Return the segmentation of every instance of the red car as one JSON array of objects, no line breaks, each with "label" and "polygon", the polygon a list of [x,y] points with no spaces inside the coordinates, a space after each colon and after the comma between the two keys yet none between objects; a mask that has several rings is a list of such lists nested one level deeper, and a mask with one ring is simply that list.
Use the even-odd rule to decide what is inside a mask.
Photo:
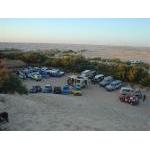
[{"label": "red car", "polygon": [[133,105],[138,105],[139,103],[139,98],[136,96],[122,95],[120,95],[119,98],[121,102],[123,102]]}]

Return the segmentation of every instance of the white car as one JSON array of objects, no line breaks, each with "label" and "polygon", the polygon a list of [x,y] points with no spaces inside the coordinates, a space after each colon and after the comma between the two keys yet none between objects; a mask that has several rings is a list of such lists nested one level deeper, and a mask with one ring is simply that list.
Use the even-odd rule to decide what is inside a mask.
[{"label": "white car", "polygon": [[133,93],[134,91],[134,89],[130,87],[122,87],[120,90],[120,94],[125,95],[129,95]]},{"label": "white car", "polygon": [[94,79],[95,82],[99,82],[103,80],[104,79],[104,75],[103,74],[99,74],[95,76]]}]

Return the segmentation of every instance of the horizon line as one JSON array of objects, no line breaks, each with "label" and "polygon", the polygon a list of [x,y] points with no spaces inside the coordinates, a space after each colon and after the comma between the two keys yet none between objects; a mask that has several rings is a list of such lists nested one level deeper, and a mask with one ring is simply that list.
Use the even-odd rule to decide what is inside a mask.
[{"label": "horizon line", "polygon": [[126,44],[126,45],[112,44],[97,44],[89,43],[91,44],[87,43],[63,43],[59,42],[61,43],[57,43],[53,42],[55,43],[51,42],[53,43],[49,42],[28,42],[30,41],[26,42],[13,42],[15,41],[11,42],[4,42],[0,41],[0,43],[12,43],[16,44],[14,43],[19,44],[57,44],[61,45],[59,44],[70,45],[83,45],[98,46],[112,46],[116,47],[114,46],[119,47],[139,47],[150,48],[150,46],[144,46],[140,45],[142,46],[138,45],[137,46],[135,45],[130,45]]}]

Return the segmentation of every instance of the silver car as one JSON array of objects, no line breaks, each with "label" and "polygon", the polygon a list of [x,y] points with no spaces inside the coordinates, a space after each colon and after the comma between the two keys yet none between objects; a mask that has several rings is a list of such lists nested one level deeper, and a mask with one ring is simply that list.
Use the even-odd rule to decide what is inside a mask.
[{"label": "silver car", "polygon": [[122,81],[118,80],[114,80],[114,81],[110,83],[110,84],[105,87],[107,91],[112,91],[118,89],[122,86]]}]

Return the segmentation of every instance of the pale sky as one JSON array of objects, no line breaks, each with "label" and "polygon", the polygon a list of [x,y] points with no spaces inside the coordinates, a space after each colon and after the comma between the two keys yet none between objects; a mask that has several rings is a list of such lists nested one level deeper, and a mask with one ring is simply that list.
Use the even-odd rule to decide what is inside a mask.
[{"label": "pale sky", "polygon": [[50,43],[66,43],[71,44],[69,43],[82,44],[95,44],[120,45],[143,46],[150,46],[150,19],[0,19],[0,42],[27,42]]}]

